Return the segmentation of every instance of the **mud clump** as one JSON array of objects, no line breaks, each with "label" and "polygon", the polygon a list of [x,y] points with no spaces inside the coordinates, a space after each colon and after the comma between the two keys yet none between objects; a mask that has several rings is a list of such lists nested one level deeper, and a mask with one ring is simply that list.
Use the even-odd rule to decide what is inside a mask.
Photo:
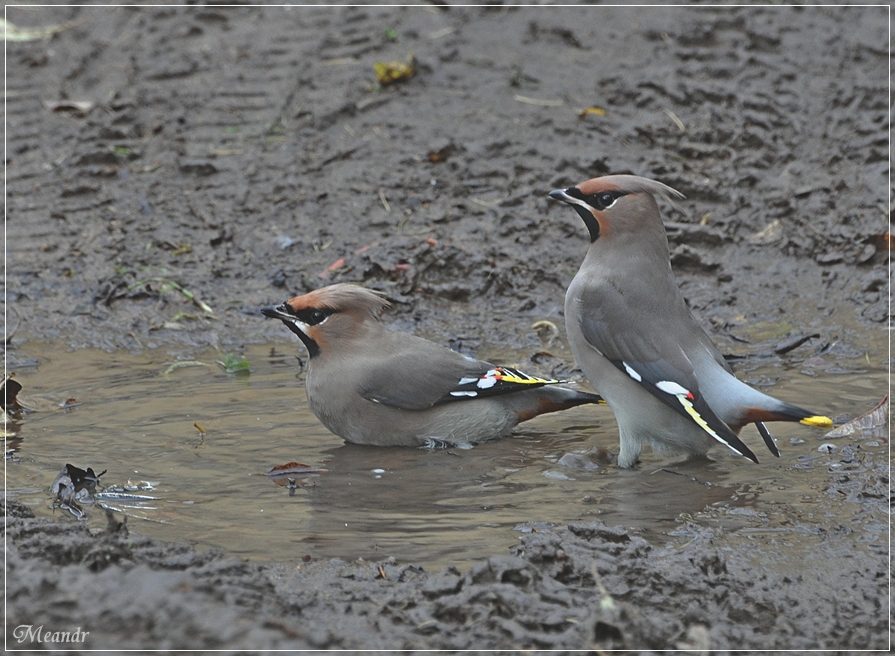
[{"label": "mud clump", "polygon": [[[883,648],[887,621],[878,600],[854,592],[878,587],[887,574],[884,563],[865,571],[836,571],[836,565],[848,561],[840,555],[827,562],[822,578],[836,583],[806,595],[801,575],[786,576],[755,569],[749,551],[716,548],[708,531],[693,538],[685,548],[655,547],[627,530],[594,521],[523,536],[513,555],[491,556],[463,573],[452,567],[430,575],[420,567],[395,563],[309,563],[299,567],[283,565],[259,566],[215,552],[203,553],[110,529],[93,535],[80,523],[61,524],[28,517],[28,509],[11,501],[8,511],[10,627],[26,624],[66,627],[75,622],[91,631],[83,648],[230,648],[455,649],[515,647],[541,649],[772,649],[783,641],[800,649],[833,644],[839,649]],[[69,600],[80,599],[74,613]],[[835,621],[827,615],[836,607]]]}]

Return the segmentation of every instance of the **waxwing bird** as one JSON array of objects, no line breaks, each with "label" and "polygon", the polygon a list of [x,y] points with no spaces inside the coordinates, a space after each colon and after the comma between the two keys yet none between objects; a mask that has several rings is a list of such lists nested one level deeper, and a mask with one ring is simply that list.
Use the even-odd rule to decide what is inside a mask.
[{"label": "waxwing bird", "polygon": [[565,296],[565,317],[568,337],[573,354],[589,381],[616,415],[620,436],[619,466],[630,467],[636,463],[644,443],[657,452],[703,455],[716,441],[757,463],[757,457],[737,436],[745,424],[754,423],[771,453],[779,457],[778,450],[763,421],[795,421],[814,426],[831,426],[831,420],[765,395],[738,380],[725,360],[687,308],[672,272],[667,239],[655,195],[668,199],[684,195],[661,183],[632,175],[615,175],[592,179],[567,189],[551,191],[548,196],[572,205],[587,227],[591,242],[584,260]]},{"label": "waxwing bird", "polygon": [[382,327],[374,313],[389,304],[380,293],[350,284],[335,284],[294,298],[276,307],[261,310],[265,316],[280,319],[304,344],[309,354],[306,390],[311,410],[330,431],[352,443],[386,446],[419,446],[468,445],[508,435],[517,424],[540,415],[602,400],[598,396],[555,386],[559,381],[532,377],[512,368],[492,365],[463,355],[429,341]]}]

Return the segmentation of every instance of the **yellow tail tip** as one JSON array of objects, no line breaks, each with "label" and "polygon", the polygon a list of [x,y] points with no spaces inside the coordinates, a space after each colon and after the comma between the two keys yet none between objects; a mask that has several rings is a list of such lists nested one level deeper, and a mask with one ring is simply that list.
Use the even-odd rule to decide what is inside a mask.
[{"label": "yellow tail tip", "polygon": [[811,426],[826,428],[832,427],[833,423],[831,419],[825,416],[812,416],[800,420],[800,423]]}]

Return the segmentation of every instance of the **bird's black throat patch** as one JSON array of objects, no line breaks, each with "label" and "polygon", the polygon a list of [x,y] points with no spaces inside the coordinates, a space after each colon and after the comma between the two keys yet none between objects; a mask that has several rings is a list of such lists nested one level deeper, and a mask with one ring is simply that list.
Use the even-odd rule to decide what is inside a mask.
[{"label": "bird's black throat patch", "polygon": [[309,326],[320,324],[337,311],[330,308],[306,308],[296,311],[287,302],[275,308],[265,308],[260,311],[267,317],[280,319],[290,331],[294,333],[303,343],[307,349],[311,359],[321,354],[319,344],[296,325],[295,319]]}]

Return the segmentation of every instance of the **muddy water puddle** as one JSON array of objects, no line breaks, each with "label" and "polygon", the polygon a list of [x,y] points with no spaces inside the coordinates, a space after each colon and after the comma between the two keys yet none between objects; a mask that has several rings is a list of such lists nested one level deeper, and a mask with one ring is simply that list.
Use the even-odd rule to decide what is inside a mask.
[{"label": "muddy water puddle", "polygon": [[[65,463],[107,471],[100,481],[154,498],[137,502],[105,501],[127,514],[130,530],[158,538],[220,548],[256,560],[296,561],[304,557],[381,560],[390,557],[437,566],[467,562],[514,547],[520,533],[539,529],[541,524],[593,519],[640,529],[654,536],[686,536],[688,522],[714,523],[728,531],[808,535],[827,526],[886,521],[881,517],[857,517],[856,504],[823,494],[830,477],[842,475],[842,467],[860,467],[862,453],[883,462],[887,440],[860,438],[822,439],[824,430],[780,424],[771,427],[784,455],[778,460],[763,451],[758,433],[743,433],[762,461],[759,466],[716,449],[709,460],[669,464],[647,452],[641,469],[627,472],[605,462],[602,450],[618,451],[616,426],[608,408],[579,408],[524,423],[513,437],[467,450],[434,450],[349,446],[323,428],[308,409],[293,345],[249,348],[244,352],[253,367],[250,376],[227,375],[216,363],[220,353],[190,354],[203,364],[169,370],[174,358],[160,350],[136,355],[85,350],[71,352],[33,343],[17,350],[16,357],[36,357],[38,366],[16,368],[16,379],[23,385],[22,400],[38,410],[12,426],[16,433],[5,446],[13,451],[6,463],[6,489],[42,517],[68,512],[52,508],[50,486]],[[745,379],[783,378],[768,390],[777,396],[829,414],[854,416],[870,408],[884,395],[888,380],[881,366],[864,372],[811,377],[770,364],[750,370]],[[328,471],[296,482],[292,490],[264,475],[271,467],[297,461]],[[105,527],[104,511],[93,506],[86,520],[95,528]],[[74,398],[79,405],[63,410],[60,404]],[[817,450],[825,443],[834,445],[834,454]],[[842,453],[856,455],[843,465]]]}]

